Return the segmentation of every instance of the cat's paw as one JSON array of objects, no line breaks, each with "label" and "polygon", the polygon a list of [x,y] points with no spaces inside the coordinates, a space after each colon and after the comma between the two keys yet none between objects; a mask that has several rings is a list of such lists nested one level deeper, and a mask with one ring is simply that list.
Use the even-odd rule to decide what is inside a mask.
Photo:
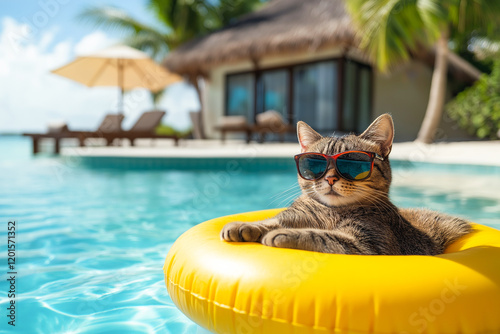
[{"label": "cat's paw", "polygon": [[225,225],[221,231],[220,235],[222,240],[233,242],[258,242],[262,237],[262,231],[257,224],[254,224],[242,222],[233,222]]},{"label": "cat's paw", "polygon": [[295,249],[299,248],[300,237],[300,233],[296,231],[284,229],[279,229],[268,232],[262,239],[261,243],[267,246],[282,248],[290,248]]}]

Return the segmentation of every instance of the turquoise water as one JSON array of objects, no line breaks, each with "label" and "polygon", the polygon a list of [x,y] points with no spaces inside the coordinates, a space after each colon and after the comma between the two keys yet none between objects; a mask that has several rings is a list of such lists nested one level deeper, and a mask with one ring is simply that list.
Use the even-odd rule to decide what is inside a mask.
[{"label": "turquoise water", "polygon": [[[0,332],[38,333],[202,333],[200,329],[175,308],[167,293],[163,279],[162,265],[170,246],[187,229],[207,219],[240,212],[286,206],[298,192],[295,173],[288,168],[275,172],[268,170],[250,171],[225,165],[222,170],[200,168],[190,171],[102,168],[90,168],[49,156],[31,157],[29,140],[18,137],[0,137],[0,219],[2,227],[0,245],[3,254],[7,254],[7,221],[16,220],[16,326],[13,332],[7,321],[8,287],[6,283],[7,261],[3,259],[0,295]],[[458,215],[498,228],[500,220],[499,174],[471,168],[471,172],[451,171],[441,168],[418,168],[402,166],[394,170],[393,200],[402,207],[423,206]]]}]

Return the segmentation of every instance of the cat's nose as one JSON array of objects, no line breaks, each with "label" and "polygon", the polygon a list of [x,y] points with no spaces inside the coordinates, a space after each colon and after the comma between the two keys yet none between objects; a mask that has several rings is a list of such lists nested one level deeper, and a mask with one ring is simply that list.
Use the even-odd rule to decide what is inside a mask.
[{"label": "cat's nose", "polygon": [[335,175],[329,175],[331,176],[326,176],[325,179],[328,183],[330,186],[334,184],[335,182],[339,180],[339,178]]}]

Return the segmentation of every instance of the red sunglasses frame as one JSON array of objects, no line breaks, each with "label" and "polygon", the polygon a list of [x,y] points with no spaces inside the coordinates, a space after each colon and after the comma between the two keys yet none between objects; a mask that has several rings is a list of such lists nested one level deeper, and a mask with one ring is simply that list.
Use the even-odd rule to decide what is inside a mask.
[{"label": "red sunglasses frame", "polygon": [[[315,152],[307,152],[295,155],[294,157],[296,164],[296,166],[299,176],[305,180],[310,181],[315,181],[322,178],[326,173],[328,171],[328,167],[333,160],[333,165],[339,176],[347,180],[352,181],[359,181],[364,180],[370,177],[373,170],[375,158],[382,161],[385,159],[378,154],[373,152],[361,151],[353,150],[351,151],[347,151],[339,153],[333,156]],[[354,179],[347,178],[341,174],[338,170],[337,165],[337,159],[341,156],[348,153],[362,153],[368,155],[371,159],[371,164],[370,171],[368,175],[362,179],[352,180]],[[325,158],[327,162],[327,167],[319,177],[312,179],[308,179],[303,176],[300,171],[299,162],[300,158],[305,155],[314,155],[321,156]]]}]

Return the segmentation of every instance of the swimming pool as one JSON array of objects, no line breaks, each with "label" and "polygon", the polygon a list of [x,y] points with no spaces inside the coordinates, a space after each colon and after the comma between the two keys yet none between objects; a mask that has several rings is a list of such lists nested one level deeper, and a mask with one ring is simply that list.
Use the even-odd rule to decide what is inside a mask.
[{"label": "swimming pool", "polygon": [[[16,219],[16,333],[202,333],[199,328],[177,310],[168,296],[163,279],[162,265],[169,248],[178,236],[195,224],[214,217],[240,212],[286,206],[298,192],[295,173],[286,168],[282,171],[237,169],[222,173],[215,169],[190,171],[101,168],[90,168],[68,163],[53,157],[31,157],[29,140],[18,137],[0,137],[0,217],[3,228],[0,243],[4,255],[7,247],[7,221]],[[500,178],[496,171],[492,174],[473,168],[450,171],[438,166],[410,166],[395,162],[394,183],[391,196],[397,204],[404,207],[426,207],[466,217],[476,222],[500,228]],[[11,329],[6,320],[7,289],[3,287],[0,292],[1,315],[0,326],[3,333]],[[8,272],[4,261],[3,275]]]}]

